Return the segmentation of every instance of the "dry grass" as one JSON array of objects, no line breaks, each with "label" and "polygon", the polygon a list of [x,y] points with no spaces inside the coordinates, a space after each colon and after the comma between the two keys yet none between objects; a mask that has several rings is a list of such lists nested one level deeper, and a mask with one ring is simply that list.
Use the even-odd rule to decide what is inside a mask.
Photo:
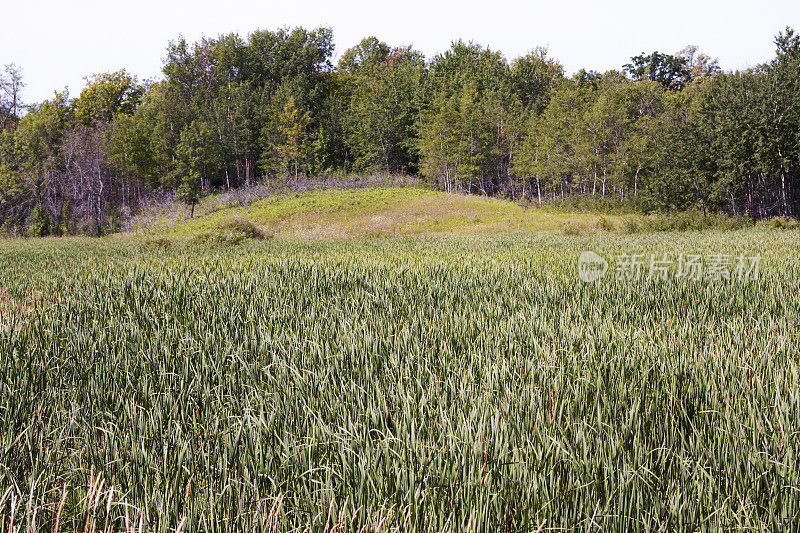
[{"label": "dry grass", "polygon": [[[67,484],[47,490],[38,490],[36,483],[32,484],[29,492],[24,493],[13,483],[5,489],[0,497],[0,533],[13,533],[43,531],[81,531],[85,533],[110,533],[116,531],[122,531],[126,533],[140,533],[151,530],[147,521],[147,513],[128,504],[124,496],[114,485],[109,485],[102,472],[96,472],[92,466],[86,488],[78,491],[81,495],[77,507],[66,506],[73,492]],[[181,532],[186,517],[182,517],[174,531]]]},{"label": "dry grass", "polygon": [[[180,533],[186,529],[187,515],[182,513],[175,524],[165,524],[153,514],[130,504],[123,493],[92,467],[86,487],[77,487],[73,490],[65,483],[59,487],[43,490],[34,483],[28,492],[23,492],[13,483],[0,493],[0,533],[31,533],[37,531],[99,533],[141,533],[153,531],[173,531]],[[273,532],[350,531],[361,533],[393,533],[408,530],[411,519],[411,505],[402,508],[384,503],[370,512],[364,524],[359,526],[353,522],[358,510],[348,520],[349,498],[340,503],[332,499],[326,513],[321,512],[310,520],[297,522],[286,508],[284,494],[278,494],[255,503],[249,513],[253,531]],[[189,507],[191,478],[185,489],[183,510]]]}]

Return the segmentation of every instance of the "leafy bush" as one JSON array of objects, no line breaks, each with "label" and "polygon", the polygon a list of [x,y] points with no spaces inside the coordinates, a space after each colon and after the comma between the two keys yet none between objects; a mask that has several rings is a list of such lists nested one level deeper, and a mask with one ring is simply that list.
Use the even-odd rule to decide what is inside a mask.
[{"label": "leafy bush", "polygon": [[800,228],[800,223],[797,219],[785,217],[777,217],[760,221],[758,224],[759,227],[768,228],[794,230]]},{"label": "leafy bush", "polygon": [[635,218],[631,217],[625,219],[623,223],[622,229],[623,233],[630,234],[638,233],[641,229],[641,226]]},{"label": "leafy bush", "polygon": [[210,245],[236,245],[248,240],[262,240],[271,238],[275,235],[266,231],[249,220],[238,218],[231,218],[218,223],[213,229],[197,234],[189,240],[189,244]]},{"label": "leafy bush", "polygon": [[598,228],[603,231],[612,231],[616,230],[615,225],[610,221],[604,217],[601,216],[598,221]]},{"label": "leafy bush", "polygon": [[48,220],[43,208],[37,205],[32,211],[29,220],[29,224],[28,233],[30,236],[39,237],[45,236],[49,234],[49,225]]},{"label": "leafy bush", "polygon": [[158,236],[148,236],[141,241],[141,245],[146,249],[155,250],[161,250],[165,251],[172,248],[172,241],[166,237]]}]

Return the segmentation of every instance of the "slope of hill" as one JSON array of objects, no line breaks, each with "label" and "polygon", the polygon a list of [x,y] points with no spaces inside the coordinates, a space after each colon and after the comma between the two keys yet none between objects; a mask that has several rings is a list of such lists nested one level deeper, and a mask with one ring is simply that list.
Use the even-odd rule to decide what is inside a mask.
[{"label": "slope of hill", "polygon": [[[169,236],[192,236],[233,219],[250,222],[271,234],[289,237],[316,239],[400,235],[431,236],[461,234],[486,234],[556,232],[579,233],[598,231],[601,226],[601,217],[595,214],[577,213],[563,213],[540,209],[526,208],[512,202],[478,196],[447,193],[415,188],[376,188],[352,190],[333,190],[264,199],[244,207],[228,207],[205,213],[201,212],[191,219],[184,215],[160,220],[148,231]],[[622,217],[604,216],[603,227],[620,226]]]}]

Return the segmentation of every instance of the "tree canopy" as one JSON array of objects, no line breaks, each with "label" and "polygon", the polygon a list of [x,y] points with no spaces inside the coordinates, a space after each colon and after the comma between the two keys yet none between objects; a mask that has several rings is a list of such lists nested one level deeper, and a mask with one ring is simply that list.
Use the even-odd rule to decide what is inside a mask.
[{"label": "tree canopy", "polygon": [[428,59],[412,47],[387,43],[370,36],[342,54],[335,66],[331,29],[284,28],[274,31],[258,30],[246,36],[228,34],[191,43],[181,38],[167,44],[161,80],[143,82],[125,70],[92,74],[76,99],[59,92],[43,103],[25,105],[23,71],[9,64],[0,75],[0,228],[19,234],[101,233],[113,230],[151,194],[168,192],[192,208],[204,194],[267,180],[287,183],[327,174],[368,173],[414,174],[433,187],[539,202],[578,195],[615,199],[646,211],[696,208],[759,217],[796,215],[800,206],[800,37],[789,27],[775,38],[775,58],[746,72],[722,72],[717,61],[691,45],[673,54],[657,52],[637,54],[619,69],[602,73],[582,70],[570,77],[544,47],[509,61],[499,52],[472,42],[457,41],[447,50]]}]

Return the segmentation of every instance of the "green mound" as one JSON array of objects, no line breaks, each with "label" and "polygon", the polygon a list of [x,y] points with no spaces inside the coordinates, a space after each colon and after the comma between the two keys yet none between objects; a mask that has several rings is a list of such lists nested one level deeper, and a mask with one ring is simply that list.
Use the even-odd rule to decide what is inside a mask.
[{"label": "green mound", "polygon": [[219,244],[224,245],[235,245],[248,240],[261,240],[272,237],[272,234],[257,225],[253,221],[236,217],[219,220],[212,228],[197,233],[191,238],[190,242],[194,244],[211,245]]},{"label": "green mound", "polygon": [[565,213],[524,207],[509,201],[478,196],[439,192],[416,188],[377,188],[371,189],[326,191],[292,196],[265,199],[245,207],[229,207],[190,219],[184,218],[157,223],[153,232],[164,235],[194,237],[216,232],[220,226],[231,220],[250,224],[272,235],[310,239],[327,239],[399,235],[426,236],[477,234],[538,233],[562,233],[565,225],[580,233],[602,231],[622,226],[622,218],[582,213]]}]

